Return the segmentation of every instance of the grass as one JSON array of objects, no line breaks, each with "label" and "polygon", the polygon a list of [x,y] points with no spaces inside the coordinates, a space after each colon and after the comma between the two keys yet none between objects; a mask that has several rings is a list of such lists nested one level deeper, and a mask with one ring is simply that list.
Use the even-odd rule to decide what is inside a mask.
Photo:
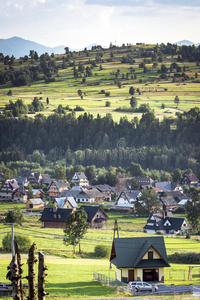
[{"label": "grass", "polygon": [[[199,73],[199,68],[194,62],[185,62],[183,63],[177,62],[177,57],[166,56],[161,64],[160,62],[157,67],[153,68],[151,63],[147,63],[148,73],[143,73],[143,68],[139,68],[139,63],[143,62],[143,58],[138,56],[138,51],[140,47],[134,46],[129,49],[116,49],[114,56],[113,61],[109,62],[105,61],[110,57],[110,49],[102,50],[103,56],[103,61],[97,63],[97,67],[92,68],[93,77],[86,77],[86,83],[82,83],[83,74],[77,78],[73,78],[73,67],[69,66],[65,69],[59,69],[58,73],[58,77],[55,77],[56,81],[48,84],[43,81],[33,82],[30,86],[12,87],[10,82],[0,86],[0,110],[11,100],[15,101],[20,98],[24,100],[26,104],[31,103],[34,97],[42,97],[41,101],[45,104],[45,110],[42,114],[47,115],[51,114],[56,107],[61,104],[65,107],[67,105],[74,109],[76,105],[82,106],[84,110],[96,116],[98,113],[104,116],[108,113],[112,113],[114,121],[119,121],[122,116],[126,115],[129,120],[136,116],[141,117],[141,113],[124,113],[115,111],[116,107],[129,106],[130,99],[129,90],[130,86],[134,86],[135,89],[139,88],[141,92],[140,96],[137,92],[135,95],[138,101],[138,106],[143,103],[149,103],[150,107],[154,110],[157,117],[161,119],[165,117],[174,117],[176,112],[188,110],[195,106],[200,107],[200,97],[199,84],[195,82],[195,72]],[[185,72],[189,77],[188,81],[182,82],[179,77],[176,83],[172,83],[173,73],[168,72],[169,80],[159,80],[159,72],[162,63],[168,67],[173,61],[182,67],[185,66],[186,70]],[[83,63],[89,60],[94,60],[97,52],[90,50],[90,57],[86,57],[84,53],[79,54],[75,52],[73,59],[78,67],[79,62]],[[121,63],[121,58],[128,54],[132,55],[136,61],[133,65]],[[115,72],[120,69],[118,80],[123,84],[120,89],[115,82]],[[14,68],[18,69],[25,66],[29,66],[30,58],[27,62],[20,65],[16,59]],[[64,54],[62,55],[55,55],[55,63],[61,65]],[[177,94],[181,100],[178,109],[173,100]],[[82,90],[85,94],[82,101],[77,93],[78,89]],[[136,75],[137,79],[131,79],[130,68],[132,67],[136,70],[132,75]],[[105,97],[105,95],[100,93],[101,90],[110,91],[110,97]],[[111,101],[111,107],[105,107],[105,100]],[[164,101],[166,107],[169,112],[160,108]],[[4,71],[5,65],[0,62],[0,71]],[[10,88],[12,91],[12,96],[6,95]],[[49,105],[46,105],[46,98],[48,97],[50,101]],[[103,70],[98,70],[101,63]],[[129,79],[125,78],[127,73],[129,73]],[[75,114],[78,116],[84,112],[79,112]],[[35,66],[40,62],[34,62]],[[124,73],[124,79],[121,77]]]}]

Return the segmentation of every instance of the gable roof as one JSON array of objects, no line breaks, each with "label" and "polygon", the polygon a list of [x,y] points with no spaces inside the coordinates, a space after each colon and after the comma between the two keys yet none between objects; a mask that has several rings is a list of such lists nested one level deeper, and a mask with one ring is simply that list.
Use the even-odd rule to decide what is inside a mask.
[{"label": "gable roof", "polygon": [[[151,225],[147,225],[147,224],[142,228],[146,229],[155,230],[153,229],[160,230],[174,230],[176,231],[181,230],[183,225],[184,221],[186,222],[187,221],[183,218],[175,218],[171,212],[167,212],[167,217],[166,215],[164,218],[163,213],[158,213],[151,215],[147,221],[147,223],[156,223],[158,226],[155,227]],[[189,225],[187,223],[187,226],[184,226],[185,231],[186,230],[190,229]],[[164,226],[167,220],[168,221],[168,226]],[[153,216],[153,220],[152,218]]]},{"label": "gable roof", "polygon": [[84,198],[84,196],[91,198],[90,199],[92,198],[97,199],[95,198],[100,198],[104,197],[104,193],[103,195],[99,190],[95,189],[92,189],[90,190],[85,189],[79,193],[80,197]]},{"label": "gable roof", "polygon": [[79,208],[83,209],[84,209],[84,210],[87,214],[87,221],[90,222],[91,222],[94,217],[99,210],[101,210],[101,211],[105,216],[106,220],[108,217],[107,215],[100,206],[91,206],[83,205]]},{"label": "gable roof", "polygon": [[66,222],[67,218],[73,211],[72,209],[67,209],[61,208],[55,209],[57,208],[44,208],[43,212],[42,213],[42,217],[41,215],[40,221],[45,222],[43,221],[56,222]]},{"label": "gable roof", "polygon": [[55,180],[53,179],[48,187],[48,190],[51,186],[53,182],[56,186],[59,191],[60,188],[67,187],[68,187],[68,183],[67,183],[62,180]]},{"label": "gable roof", "polygon": [[142,192],[139,190],[125,190],[127,191],[122,191],[117,199],[117,203],[119,199],[122,195],[123,193],[125,197],[130,203],[131,199],[135,199],[139,197],[139,194]]},{"label": "gable roof", "polygon": [[113,247],[111,255],[110,262],[114,264],[118,268],[139,268],[147,262],[148,264],[148,260],[142,260],[143,257],[148,250],[153,247],[160,257],[160,259],[153,259],[152,262],[154,267],[162,266],[167,268],[169,265],[168,261],[164,242],[164,238],[162,237],[144,237],[122,238],[115,238],[113,241]]},{"label": "gable roof", "polygon": [[87,180],[87,178],[84,172],[75,172],[75,173],[73,177],[74,179],[74,176],[77,176],[77,177],[80,181],[82,179]]},{"label": "gable roof", "polygon": [[16,192],[18,192],[23,195],[27,195],[28,192],[26,190],[19,188],[17,189],[13,192],[13,196]]},{"label": "gable roof", "polygon": [[41,189],[32,189],[34,195],[36,195],[39,191],[44,194],[44,191]]},{"label": "gable roof", "polygon": [[199,180],[197,177],[194,173],[190,173],[192,174],[184,174],[184,177],[186,177],[189,183],[190,182],[198,182]]},{"label": "gable roof", "polygon": [[34,205],[44,204],[44,201],[42,199],[38,198],[33,198],[35,199],[31,199],[27,200],[29,201]]},{"label": "gable roof", "polygon": [[163,204],[163,205],[168,206],[170,206],[175,205],[176,207],[177,203],[176,200],[173,198],[175,197],[169,196],[165,197],[161,197],[160,200]]},{"label": "gable roof", "polygon": [[177,186],[181,186],[178,184],[180,183],[168,181],[165,181],[161,182],[154,182],[153,185],[155,187],[163,190],[164,191],[173,191]]},{"label": "gable roof", "polygon": [[62,208],[66,202],[69,202],[74,209],[76,207],[77,209],[78,206],[76,202],[72,196],[69,197],[62,197],[56,198],[55,197],[54,202],[55,200],[59,208]]}]

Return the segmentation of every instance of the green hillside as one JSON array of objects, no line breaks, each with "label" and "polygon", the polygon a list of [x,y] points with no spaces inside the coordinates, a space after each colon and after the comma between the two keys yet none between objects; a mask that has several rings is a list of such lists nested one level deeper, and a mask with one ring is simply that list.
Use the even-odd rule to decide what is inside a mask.
[{"label": "green hillside", "polygon": [[[39,57],[33,53],[22,58],[18,59],[0,56],[0,110],[4,110],[5,106],[10,100],[15,101],[21,98],[25,104],[30,104],[36,96],[43,103],[45,108],[41,113],[46,115],[50,114],[61,105],[65,112],[78,106],[95,116],[99,113],[102,117],[108,113],[112,113],[114,121],[119,121],[124,114],[130,120],[135,117],[141,117],[143,110],[139,108],[141,104],[148,104],[155,112],[157,118],[172,117],[178,112],[186,111],[193,107],[200,107],[200,93],[198,76],[200,76],[199,61],[199,55],[200,49],[190,46],[179,47],[171,44],[151,45],[140,44],[136,45],[118,47],[112,46],[108,49],[96,47],[89,51],[85,49],[81,52],[71,52],[61,55],[52,55],[44,54]],[[137,101],[137,111],[130,111],[130,102],[132,95]],[[129,94],[130,86],[135,89],[134,95]],[[177,95],[180,103],[173,102]],[[115,111],[120,107],[123,111]],[[77,111],[77,116],[83,111]],[[78,90],[81,91],[78,96]],[[49,104],[46,103],[49,98]],[[6,95],[10,91],[10,95]]]}]

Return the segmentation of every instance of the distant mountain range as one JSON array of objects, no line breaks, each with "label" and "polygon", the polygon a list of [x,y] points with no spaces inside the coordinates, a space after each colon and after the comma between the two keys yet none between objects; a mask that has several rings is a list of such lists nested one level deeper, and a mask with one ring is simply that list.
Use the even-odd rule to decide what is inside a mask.
[{"label": "distant mountain range", "polygon": [[[3,53],[4,56],[8,55],[10,56],[14,55],[15,58],[24,57],[22,56],[29,55],[31,49],[37,52],[39,56],[45,53],[46,52],[50,54],[52,53],[57,54],[64,54],[65,52],[64,48],[67,46],[61,45],[53,48],[47,47],[45,46],[32,41],[23,39],[19,37],[11,37],[13,38],[4,39],[0,39],[0,53]],[[192,45],[199,46],[200,44],[200,43],[196,44],[188,40],[184,40],[174,43],[180,46],[185,45],[187,46]],[[69,48],[70,51],[80,51],[84,49],[85,48],[79,49],[73,49]],[[89,50],[94,46],[98,44],[93,44],[86,47]]]},{"label": "distant mountain range", "polygon": [[193,45],[198,46],[200,45],[200,43],[198,43],[196,44],[188,40],[184,40],[174,43],[177,44],[179,46],[183,46],[184,45],[189,46]]},{"label": "distant mountain range", "polygon": [[[0,53],[3,53],[4,56],[8,55],[10,56],[14,55],[15,58],[24,57],[22,56],[29,55],[31,49],[37,52],[39,56],[45,53],[46,52],[50,54],[52,53],[57,54],[64,54],[65,52],[64,48],[67,47],[63,45],[52,48],[48,47],[45,46],[32,41],[23,39],[19,37],[11,37],[13,38],[4,39],[0,39]],[[87,50],[91,49],[92,45],[93,46],[97,44],[93,44],[85,48],[89,49]],[[74,51],[76,49],[71,49],[69,48],[70,51]],[[84,49],[80,49],[76,51],[83,50]]]}]

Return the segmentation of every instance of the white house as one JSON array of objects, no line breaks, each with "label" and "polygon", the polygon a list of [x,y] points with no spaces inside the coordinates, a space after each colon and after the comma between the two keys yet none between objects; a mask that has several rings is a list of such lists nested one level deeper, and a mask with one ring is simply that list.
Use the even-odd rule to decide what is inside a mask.
[{"label": "white house", "polygon": [[89,186],[89,182],[84,172],[76,172],[72,178],[71,181],[71,183],[73,183],[79,186]]}]

